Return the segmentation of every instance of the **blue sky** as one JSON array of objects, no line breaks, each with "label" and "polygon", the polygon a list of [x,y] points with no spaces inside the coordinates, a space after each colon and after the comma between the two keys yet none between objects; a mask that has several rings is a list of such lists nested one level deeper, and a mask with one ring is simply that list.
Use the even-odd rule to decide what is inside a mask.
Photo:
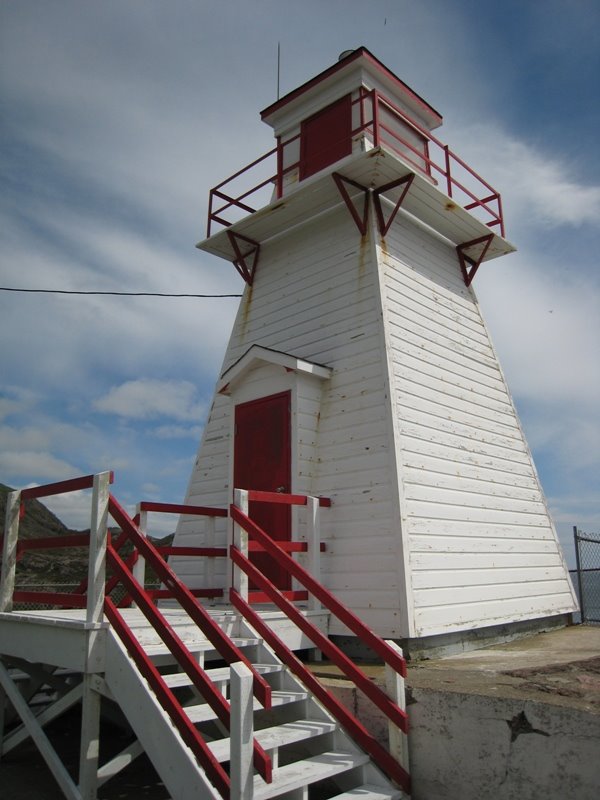
[{"label": "blue sky", "polygon": [[[341,51],[363,44],[445,116],[438,135],[502,193],[509,237],[519,252],[481,267],[474,285],[525,429],[556,524],[570,560],[571,525],[600,530],[599,454],[600,340],[600,161],[598,154],[600,63],[600,4],[595,0],[464,0],[276,1],[86,0],[0,0],[0,99],[1,107],[0,286],[38,288],[238,294],[244,285],[231,265],[193,249],[203,236],[209,188],[272,147],[271,130],[260,122],[259,111],[275,99],[277,43],[281,43],[281,87],[284,94],[334,62]],[[111,468],[116,472],[115,493],[127,505],[142,499],[182,501],[237,304],[236,299],[159,299],[0,293],[0,481],[18,487]],[[61,517],[74,527],[87,525],[86,499],[75,495],[52,504]],[[155,532],[173,525],[164,519]]]}]

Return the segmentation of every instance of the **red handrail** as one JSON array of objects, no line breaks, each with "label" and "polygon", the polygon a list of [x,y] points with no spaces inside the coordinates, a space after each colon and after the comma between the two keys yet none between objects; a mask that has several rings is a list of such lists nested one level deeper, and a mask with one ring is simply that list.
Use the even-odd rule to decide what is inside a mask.
[{"label": "red handrail", "polygon": [[[28,499],[51,496],[67,492],[81,490],[81,489],[92,488],[95,475],[88,475],[76,478],[39,486],[31,487],[21,490],[21,500]],[[111,470],[109,479],[109,483],[113,484],[114,474]]]},{"label": "red handrail", "polygon": [[230,778],[213,754],[199,732],[183,711],[181,705],[156,668],[110,598],[105,598],[105,612],[113,628],[125,646],[128,653],[153,690],[158,699],[182,737],[206,771],[208,776],[224,798],[230,798]]},{"label": "red handrail", "polygon": [[227,517],[227,510],[220,508],[199,506],[148,501],[142,501],[139,505],[139,511],[166,513],[171,513],[181,515],[194,515],[214,517]]},{"label": "red handrail", "polygon": [[274,651],[277,656],[301,681],[306,687],[333,715],[343,727],[362,747],[371,756],[381,769],[401,786],[406,792],[410,794],[410,777],[408,773],[345,706],[319,681],[291,650],[250,606],[235,589],[230,588],[230,599],[232,604]]},{"label": "red handrail", "polygon": [[[311,623],[261,571],[233,544],[230,549],[231,561],[249,577],[263,592],[266,598],[279,607],[286,615],[385,715],[390,721],[406,734],[408,730],[407,713],[394,702],[317,627]],[[364,728],[349,711],[327,692],[281,640],[273,633],[238,592],[233,587],[230,591],[230,601],[274,649],[277,654],[299,677],[349,731],[382,769],[408,791],[411,782],[408,773]],[[406,677],[406,663],[403,657],[377,636],[349,609],[319,583],[241,510],[232,504],[229,509],[232,519],[246,531],[251,539],[255,539],[274,560],[302,584],[345,625],[400,675]]]},{"label": "red handrail", "polygon": [[195,660],[187,648],[156,606],[150,601],[147,594],[130,573],[126,565],[110,544],[107,548],[107,560],[115,570],[124,586],[133,599],[181,667],[224,725],[229,728],[229,705],[223,696],[215,687]]},{"label": "red handrail", "polygon": [[[271,708],[271,687],[242,652],[229,638],[203,607],[197,603],[191,590],[183,584],[158,553],[156,549],[140,531],[113,496],[109,495],[108,504],[109,512],[140,553],[152,567],[161,581],[170,591],[170,596],[178,602],[223,658],[229,665],[241,661],[249,668],[253,676],[253,692],[265,708]],[[207,693],[203,695],[224,724],[229,728],[229,706],[222,696],[220,701],[216,697],[214,688],[202,678],[198,678],[199,673],[188,650],[173,632],[170,626],[150,601],[145,591],[128,572],[126,566],[109,544],[107,551],[110,562],[120,576],[127,589],[148,619],[159,624],[159,635],[201,692],[203,685]],[[254,741],[254,764],[266,782],[272,782],[272,761],[258,742]],[[193,675],[201,682],[197,685]]]},{"label": "red handrail", "polygon": [[366,644],[386,663],[405,678],[406,674],[406,662],[379,637],[370,630],[356,615],[321,584],[312,577],[309,572],[284,552],[275,541],[238,508],[232,504],[230,508],[230,512],[232,519],[243,527],[251,537],[257,540],[277,563],[285,569],[334,614],[357,636]]},{"label": "red handrail", "polygon": [[226,635],[206,610],[197,603],[191,591],[160,556],[154,547],[134,524],[127,514],[114,497],[109,495],[109,512],[122,529],[128,536],[140,553],[152,567],[164,586],[171,591],[171,595],[187,613],[228,664],[232,664],[242,660],[253,673],[255,695],[265,708],[271,708],[271,688],[262,676],[258,674],[247,658]]},{"label": "red handrail", "polygon": [[288,600],[284,597],[282,592],[276,588],[267,577],[245,557],[237,547],[231,546],[231,560],[245,572],[252,581],[259,585],[271,600],[294,622],[327,657],[341,669],[396,726],[406,733],[408,728],[408,719],[405,711],[401,709],[383,692],[333,642],[314,625]]}]

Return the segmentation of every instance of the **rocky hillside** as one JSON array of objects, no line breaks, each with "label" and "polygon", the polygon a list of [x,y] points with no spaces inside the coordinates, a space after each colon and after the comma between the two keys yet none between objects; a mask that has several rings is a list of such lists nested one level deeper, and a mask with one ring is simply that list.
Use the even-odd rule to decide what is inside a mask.
[{"label": "rocky hillside", "polygon": [[[42,550],[26,553],[17,566],[17,585],[22,587],[26,585],[49,586],[61,584],[78,584],[87,574],[87,548],[79,547],[64,549]],[[21,520],[19,527],[19,540],[58,536],[66,536],[90,532],[69,529],[48,509],[36,499],[26,500],[25,515]],[[0,518],[2,522],[1,537],[3,532],[7,495],[12,489],[0,483]],[[150,539],[157,544],[168,545],[172,541],[173,535],[159,540]],[[126,556],[131,550],[130,546],[123,549],[121,553]],[[111,529],[114,535],[119,533],[118,529]],[[148,580],[152,581],[153,576],[148,574]]]}]

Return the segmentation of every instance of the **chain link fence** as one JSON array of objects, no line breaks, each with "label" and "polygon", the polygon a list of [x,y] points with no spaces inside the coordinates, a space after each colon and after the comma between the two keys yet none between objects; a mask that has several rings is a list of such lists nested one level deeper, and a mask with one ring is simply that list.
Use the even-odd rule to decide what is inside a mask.
[{"label": "chain link fence", "polygon": [[579,597],[582,623],[593,623],[600,624],[600,535],[584,533],[575,526],[573,530],[574,534],[575,552],[577,569],[571,571],[575,587]]},{"label": "chain link fence", "polygon": [[[61,584],[53,583],[36,584],[32,583],[28,583],[17,586],[17,588],[24,591],[39,592],[49,592],[69,594],[73,593],[80,587],[80,583],[65,583]],[[15,602],[13,605],[13,611],[22,611],[58,608],[58,607],[49,603],[29,602]],[[125,586],[119,585],[114,588],[110,594],[112,601],[117,605],[123,600],[126,594]],[[159,589],[161,585],[157,583],[152,585],[146,584],[145,589]]]}]

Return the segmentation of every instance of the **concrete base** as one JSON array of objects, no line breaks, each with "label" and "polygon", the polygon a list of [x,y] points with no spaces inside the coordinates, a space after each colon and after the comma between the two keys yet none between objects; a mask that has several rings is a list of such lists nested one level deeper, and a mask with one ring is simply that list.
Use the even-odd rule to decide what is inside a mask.
[{"label": "concrete base", "polygon": [[[571,614],[560,615],[469,630],[418,638],[396,640],[402,648],[407,660],[413,661],[442,658],[508,642],[535,634],[563,628],[571,624]],[[369,661],[374,655],[356,637],[346,636],[330,636],[333,641],[351,657],[363,661]]]},{"label": "concrete base", "polygon": [[[408,694],[410,768],[414,800],[544,800],[550,796],[576,800],[597,800],[600,778],[600,627],[576,626],[441,660],[423,662],[409,667]],[[316,663],[313,669],[356,714],[383,744],[387,744],[387,727],[380,715],[348,682],[335,678],[336,670]],[[381,667],[366,667],[373,680],[384,682]]]}]

